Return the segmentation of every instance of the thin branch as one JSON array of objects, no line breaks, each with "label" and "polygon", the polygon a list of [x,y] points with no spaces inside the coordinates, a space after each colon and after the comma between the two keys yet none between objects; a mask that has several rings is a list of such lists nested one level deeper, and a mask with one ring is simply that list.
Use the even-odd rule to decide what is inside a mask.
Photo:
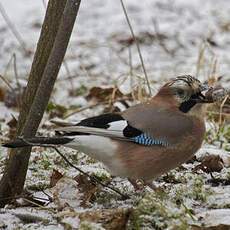
[{"label": "thin branch", "polygon": [[2,80],[8,87],[11,91],[14,91],[13,87],[12,87],[8,81],[0,74],[0,79],[2,79]]},{"label": "thin branch", "polygon": [[31,142],[28,141],[22,137],[17,137],[27,144],[31,146],[36,146],[52,148],[63,158],[63,160],[73,168],[80,172],[82,174],[88,177],[92,182],[97,183],[104,187],[106,187],[118,194],[124,199],[126,199],[131,198],[127,195],[122,193],[118,190],[112,187],[107,184],[105,184],[99,180],[96,176],[92,176],[82,170],[69,161],[67,157],[61,153],[61,152],[57,147],[57,146],[49,144],[35,144]]},{"label": "thin branch", "polygon": [[101,105],[105,105],[117,102],[121,102],[125,100],[129,100],[130,98],[123,97],[122,99],[114,100],[111,101],[110,99],[110,101],[98,102],[94,104],[86,106],[81,108],[76,108],[78,109],[73,110],[69,113],[64,116],[63,118],[66,119],[72,116],[77,113],[84,111],[88,109],[92,109],[93,108]]},{"label": "thin branch", "polygon": [[103,104],[107,104],[109,102],[104,103],[106,102],[99,102],[97,103],[83,107],[82,108],[78,108],[72,111],[68,114],[67,113],[64,117],[64,119],[66,119],[72,116],[77,113],[84,111],[84,110],[91,109],[95,107]]},{"label": "thin branch", "polygon": [[45,10],[47,7],[46,1],[44,0],[42,0],[42,3]]},{"label": "thin branch", "polygon": [[53,146],[52,148],[66,161],[69,165],[84,175],[88,177],[91,181],[99,184],[104,187],[106,187],[118,194],[124,199],[126,199],[131,198],[126,194],[121,193],[119,190],[118,190],[112,187],[107,184],[105,184],[99,180],[96,176],[92,176],[87,173],[83,171],[79,168],[77,167],[68,160],[57,148],[58,147]]},{"label": "thin branch", "polygon": [[74,89],[74,85],[72,77],[71,79],[71,74],[66,60],[64,58],[63,63],[63,67],[65,68],[67,76],[66,80],[69,80],[71,87],[72,92]]},{"label": "thin branch", "polygon": [[13,54],[12,54],[9,60],[6,65],[5,69],[3,73],[3,77],[4,76],[6,75],[9,68],[13,59]]},{"label": "thin branch", "polygon": [[17,40],[22,48],[27,55],[28,53],[28,51],[26,47],[25,43],[22,38],[20,34],[17,30],[15,26],[11,21],[5,10],[3,6],[0,1],[0,13],[9,27],[11,31],[14,35]]},{"label": "thin branch", "polygon": [[198,57],[196,65],[196,72],[195,76],[198,78],[199,75],[204,61],[204,55],[206,47],[206,43],[202,43],[199,49]]},{"label": "thin branch", "polygon": [[230,113],[218,112],[211,111],[207,111],[207,115],[208,114],[220,115],[221,114],[223,116],[230,116]]},{"label": "thin branch", "polygon": [[45,207],[43,206],[38,203],[36,203],[36,202],[26,198],[22,197],[23,199],[29,203],[38,207],[44,210],[47,210],[51,211],[52,209],[53,208]]},{"label": "thin branch", "polygon": [[23,199],[31,198],[38,199],[45,201],[50,201],[50,199],[48,199],[40,197],[34,196],[32,194],[32,197],[26,196],[28,195],[21,194],[20,195],[10,196],[2,198],[0,198],[1,202],[3,200],[9,200],[22,198]]},{"label": "thin branch", "polygon": [[144,63],[143,58],[141,52],[140,46],[138,40],[137,40],[135,35],[130,21],[124,4],[123,1],[124,0],[120,0],[122,7],[124,13],[129,27],[134,41],[136,45],[138,52],[142,67],[145,77],[149,92],[150,95],[152,95],[151,89],[148,77]]},{"label": "thin branch", "polygon": [[[130,79],[130,88],[133,89],[134,81],[133,80],[133,69],[132,56],[131,47],[129,47],[129,63],[130,71],[129,69]],[[131,91],[131,92],[133,100],[135,100],[135,97],[134,90]]]},{"label": "thin branch", "polygon": [[226,96],[222,102],[220,106],[220,108],[219,115],[220,113],[219,118],[219,125],[223,124],[222,123],[222,121],[223,109],[224,105],[229,97],[229,95],[226,95]]},{"label": "thin branch", "polygon": [[[23,87],[21,87],[19,80],[19,78],[17,68],[17,60],[16,55],[17,54],[13,53],[13,65],[15,77],[16,83],[17,84],[17,88],[19,91],[19,95],[22,95],[23,93]],[[21,102],[21,97],[19,97],[21,96],[17,97],[17,107],[20,108]]]},{"label": "thin branch", "polygon": [[13,53],[13,64],[15,77],[17,86],[20,90],[21,87],[19,81],[18,73],[17,68],[17,60],[16,55],[17,54]]}]

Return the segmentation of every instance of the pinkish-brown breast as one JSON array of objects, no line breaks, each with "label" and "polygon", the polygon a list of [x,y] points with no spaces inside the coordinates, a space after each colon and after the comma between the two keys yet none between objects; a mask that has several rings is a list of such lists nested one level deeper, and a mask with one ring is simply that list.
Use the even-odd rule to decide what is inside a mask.
[{"label": "pinkish-brown breast", "polygon": [[178,166],[188,160],[200,147],[204,138],[205,130],[204,122],[194,117],[193,123],[193,127],[190,132],[181,138],[179,142],[168,147],[156,146],[147,147],[140,145],[132,143],[126,142],[117,142],[118,146],[118,158],[123,165],[124,170],[117,173],[121,176],[128,177],[136,179],[141,179],[148,180],[153,179],[170,170]]}]

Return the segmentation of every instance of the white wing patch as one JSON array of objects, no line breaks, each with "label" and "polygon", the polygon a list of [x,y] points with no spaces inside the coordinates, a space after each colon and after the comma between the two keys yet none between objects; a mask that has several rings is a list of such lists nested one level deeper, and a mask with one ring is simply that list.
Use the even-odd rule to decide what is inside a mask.
[{"label": "white wing patch", "polygon": [[108,123],[109,127],[107,130],[118,131],[124,132],[123,131],[128,125],[127,121],[125,120],[118,120],[120,121],[116,121]]}]

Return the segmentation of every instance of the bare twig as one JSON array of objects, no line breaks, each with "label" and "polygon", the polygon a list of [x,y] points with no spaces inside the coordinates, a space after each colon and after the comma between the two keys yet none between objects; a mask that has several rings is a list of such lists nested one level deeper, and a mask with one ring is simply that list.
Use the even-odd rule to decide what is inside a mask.
[{"label": "bare twig", "polygon": [[[132,56],[131,47],[129,47],[129,63],[130,71],[129,72],[131,78],[133,75],[133,69]],[[132,84],[131,85],[132,87]]]},{"label": "bare twig", "polygon": [[[23,89],[20,84],[18,75],[17,66],[17,62],[16,55],[14,52],[13,57],[13,63],[15,78],[17,86],[17,88],[19,91],[19,95],[22,95],[23,93]],[[21,102],[21,97],[19,97],[21,96],[17,97],[17,104],[18,108],[20,108]]]},{"label": "bare twig", "polygon": [[110,104],[116,102],[122,101],[130,99],[131,98],[126,97],[128,98],[123,97],[122,99],[118,100],[111,100],[113,101],[109,100],[111,101],[98,102],[94,104],[90,105],[80,108],[78,108],[72,111],[68,114],[64,116],[64,119],[66,119],[72,116],[77,113],[84,111],[88,109],[91,109],[97,106]]},{"label": "bare twig", "polygon": [[120,0],[122,7],[124,13],[129,27],[134,41],[136,45],[138,52],[142,67],[145,77],[149,92],[150,95],[152,95],[151,89],[148,77],[144,63],[140,48],[140,46],[138,40],[137,40],[135,35],[130,21],[124,4],[123,1],[124,0]]},{"label": "bare twig", "polygon": [[6,65],[5,69],[3,73],[3,77],[4,76],[6,75],[9,68],[13,59],[13,55],[12,54],[9,60]]},{"label": "bare twig", "polygon": [[105,184],[99,180],[96,176],[92,176],[85,172],[79,168],[77,167],[68,160],[57,148],[57,147],[53,146],[55,147],[51,147],[69,164],[69,165],[81,173],[89,178],[92,182],[97,183],[104,187],[106,187],[118,194],[124,199],[126,199],[131,198],[126,194],[121,193],[119,190],[118,190],[112,187],[107,184]]},{"label": "bare twig", "polygon": [[219,121],[219,125],[223,124],[222,123],[222,117],[223,115],[222,110],[223,112],[223,107],[225,103],[229,97],[228,95],[227,95],[222,102],[220,106],[220,110]]},{"label": "bare twig", "polygon": [[102,102],[98,103],[100,102],[94,104],[87,106],[86,106],[82,108],[78,108],[74,110],[70,113],[64,116],[64,119],[68,118],[75,114],[83,111],[89,109],[93,108],[100,105],[104,104],[106,103],[100,103]]},{"label": "bare twig", "polygon": [[38,207],[44,210],[48,210],[51,211],[52,209],[53,208],[45,207],[39,204],[34,201],[31,200],[24,197],[22,197],[23,199],[29,203]]},{"label": "bare twig", "polygon": [[[2,198],[0,198],[0,200],[7,200],[18,199],[23,198],[21,199],[26,199],[27,201],[28,197],[28,196],[23,194],[19,194],[21,195],[10,196]],[[48,199],[40,197],[34,196],[32,194],[32,198],[37,199],[39,199],[45,201],[50,201],[50,199]]]},{"label": "bare twig", "polygon": [[196,77],[198,77],[202,66],[204,61],[204,54],[206,47],[206,43],[202,44],[199,50],[197,62],[196,67]]},{"label": "bare twig", "polygon": [[78,171],[82,174],[88,177],[92,182],[97,183],[104,187],[106,187],[118,194],[124,199],[128,199],[130,197],[127,195],[122,193],[118,190],[112,187],[107,184],[105,184],[99,180],[96,176],[92,176],[82,170],[69,161],[67,157],[61,153],[61,152],[57,147],[57,146],[50,144],[35,144],[31,142],[28,141],[22,137],[19,137],[19,139],[20,139],[24,142],[31,146],[36,146],[52,148],[62,157],[64,161],[70,165],[70,166]]},{"label": "bare twig", "polygon": [[42,0],[43,7],[46,9],[47,7],[47,5],[45,0]]},{"label": "bare twig", "polygon": [[17,86],[20,90],[21,87],[19,81],[18,73],[17,68],[17,62],[16,55],[17,54],[13,53],[13,64],[15,77],[17,85]]},{"label": "bare twig", "polygon": [[28,51],[26,47],[25,43],[22,38],[20,34],[17,30],[15,26],[10,19],[5,10],[3,6],[0,1],[0,13],[9,27],[11,31],[12,32],[19,43],[21,47],[27,55]]},{"label": "bare twig", "polygon": [[223,116],[230,116],[230,113],[218,112],[211,111],[207,111],[208,114],[220,115],[221,114]]},{"label": "bare twig", "polygon": [[213,55],[211,65],[210,72],[208,76],[208,79],[211,79],[212,81],[214,80],[216,81],[217,76],[216,72],[217,74],[217,70],[218,60],[215,55],[214,57]]},{"label": "bare twig", "polygon": [[10,58],[5,68],[5,70],[3,76],[4,76],[6,75],[9,68],[12,63],[13,60],[13,66],[15,77],[15,78],[18,88],[20,88],[18,73],[17,68],[17,60],[16,55],[17,54],[13,53]]},{"label": "bare twig", "polygon": [[122,57],[118,51],[113,47],[113,45],[108,43],[108,48],[111,49],[111,50],[123,64],[128,66],[129,64],[127,60],[125,59],[127,58]]},{"label": "bare twig", "polygon": [[0,79],[2,79],[2,80],[8,87],[11,91],[14,91],[13,87],[12,87],[8,81],[1,75],[0,74]]},{"label": "bare twig", "polygon": [[74,89],[74,85],[72,77],[71,79],[71,74],[66,60],[64,58],[63,63],[63,67],[65,68],[67,76],[67,80],[69,80],[71,87],[72,92]]},{"label": "bare twig", "polygon": [[[132,90],[133,88],[134,83],[133,78],[133,69],[132,56],[131,47],[129,47],[129,63],[130,71],[129,69],[130,79],[130,86]],[[131,91],[131,92],[133,100],[135,101],[136,100],[134,90]]]}]

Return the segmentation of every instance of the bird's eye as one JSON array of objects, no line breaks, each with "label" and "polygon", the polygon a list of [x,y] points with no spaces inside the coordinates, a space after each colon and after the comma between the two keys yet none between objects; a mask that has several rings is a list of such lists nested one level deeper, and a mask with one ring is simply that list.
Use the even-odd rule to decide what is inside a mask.
[{"label": "bird's eye", "polygon": [[177,93],[180,97],[183,97],[185,95],[185,91],[183,89],[179,89],[178,88]]},{"label": "bird's eye", "polygon": [[176,90],[177,98],[178,96],[180,100],[185,101],[189,99],[189,95],[187,91],[183,89],[179,88]]}]

